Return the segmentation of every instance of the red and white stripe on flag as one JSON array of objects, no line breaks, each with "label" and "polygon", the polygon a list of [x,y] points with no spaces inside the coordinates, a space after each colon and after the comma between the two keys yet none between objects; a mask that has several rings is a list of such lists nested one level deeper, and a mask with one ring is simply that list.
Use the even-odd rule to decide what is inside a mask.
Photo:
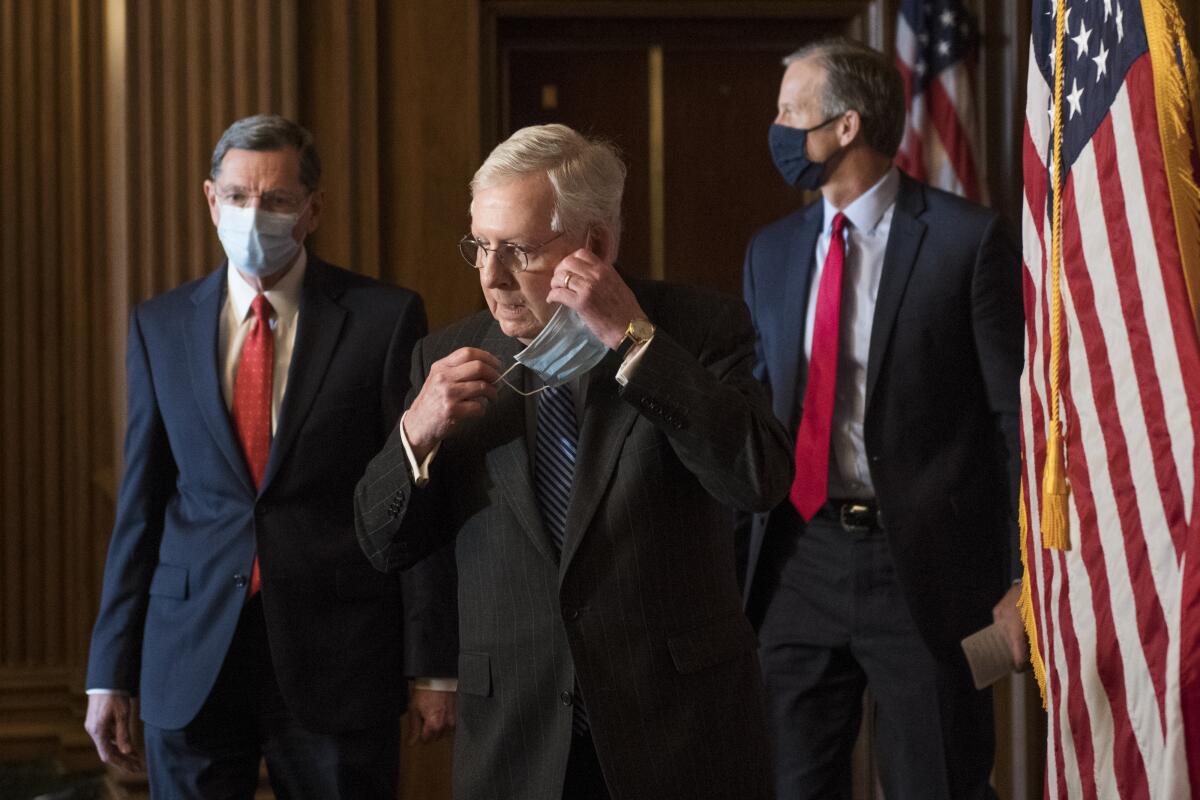
[{"label": "red and white stripe on flag", "polygon": [[1068,0],[1062,112],[1062,228],[1063,368],[1060,386],[1070,492],[1070,550],[1042,549],[1041,483],[1050,415],[1050,283],[1054,44],[1056,1],[1034,1],[1024,140],[1023,254],[1026,325],[1026,366],[1021,385],[1025,553],[1035,651],[1048,715],[1046,795],[1055,798],[1190,797],[1189,758],[1184,697],[1195,691],[1194,664],[1200,620],[1186,593],[1197,579],[1186,571],[1188,548],[1196,550],[1198,483],[1197,433],[1200,427],[1200,350],[1182,263],[1159,121],[1154,74],[1141,7],[1137,0]]},{"label": "red and white stripe on flag", "polygon": [[974,21],[960,0],[903,0],[897,17],[896,38],[896,62],[905,85],[907,115],[904,135],[896,159],[897,166],[915,178],[977,202],[988,202],[980,166],[980,142],[973,86],[975,61],[977,53],[977,34]]}]

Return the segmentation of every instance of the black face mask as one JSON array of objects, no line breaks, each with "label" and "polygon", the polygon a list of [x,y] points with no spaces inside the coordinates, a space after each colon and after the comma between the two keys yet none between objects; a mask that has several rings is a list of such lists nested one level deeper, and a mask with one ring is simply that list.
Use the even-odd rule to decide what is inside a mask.
[{"label": "black face mask", "polygon": [[826,162],[814,162],[807,156],[806,149],[807,135],[839,119],[842,115],[838,114],[813,127],[806,129],[794,128],[778,124],[771,124],[769,134],[769,145],[773,160],[779,172],[787,183],[801,189],[818,190],[824,182],[824,169]]}]

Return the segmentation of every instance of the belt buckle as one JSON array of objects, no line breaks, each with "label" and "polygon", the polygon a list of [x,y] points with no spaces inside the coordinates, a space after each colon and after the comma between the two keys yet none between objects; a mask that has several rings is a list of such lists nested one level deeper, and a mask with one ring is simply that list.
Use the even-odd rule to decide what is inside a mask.
[{"label": "belt buckle", "polygon": [[845,532],[856,533],[864,533],[872,530],[869,524],[864,525],[849,521],[856,516],[867,514],[871,511],[870,507],[862,504],[852,503],[844,503],[840,505],[839,514],[839,519],[841,526]]}]

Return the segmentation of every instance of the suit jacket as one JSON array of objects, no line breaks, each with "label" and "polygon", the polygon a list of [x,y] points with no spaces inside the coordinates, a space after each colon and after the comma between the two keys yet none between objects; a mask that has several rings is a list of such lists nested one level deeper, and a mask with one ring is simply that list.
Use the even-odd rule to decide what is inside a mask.
[{"label": "suit jacket", "polygon": [[[1016,424],[1023,324],[1019,256],[995,212],[902,176],[886,249],[869,343],[864,429],[866,455],[899,580],[918,628],[936,655],[962,663],[960,639],[991,622],[991,609],[1010,584],[1015,544],[1015,493],[1019,454]],[[800,416],[805,315],[817,240],[824,219],[820,200],[756,232],[747,249],[743,287],[758,336],[756,374],[771,392],[774,412],[795,436]],[[789,507],[754,519],[749,548],[747,594],[750,617],[759,623],[783,554],[777,544],[792,535],[798,517]]]},{"label": "suit jacket", "polygon": [[[355,501],[360,539],[373,564],[382,569],[407,568],[451,538],[456,542],[460,615],[459,696],[454,785],[459,798],[560,798],[571,735],[571,691],[577,685],[584,699],[598,755],[613,798],[757,798],[770,796],[770,768],[755,636],[741,609],[733,556],[733,508],[770,509],[786,491],[792,471],[786,438],[752,375],[753,337],[743,303],[698,289],[639,283],[633,288],[658,332],[624,389],[615,380],[617,357],[611,355],[589,374],[562,557],[544,528],[535,498],[524,399],[505,388],[483,419],[464,423],[440,446],[425,488],[413,488],[399,435],[393,434],[360,483]],[[522,348],[484,311],[422,341],[414,353],[413,386],[421,386],[433,362],[468,344],[487,350],[506,363]]]},{"label": "suit jacket", "polygon": [[193,719],[214,685],[246,599],[246,581],[257,551],[270,650],[282,695],[296,718],[313,731],[338,732],[396,720],[406,699],[404,674],[453,674],[454,626],[451,562],[434,560],[404,581],[375,572],[359,550],[353,530],[353,489],[356,481],[395,423],[407,389],[411,347],[426,327],[423,305],[415,292],[383,285],[309,257],[303,284],[293,357],[262,486],[256,492],[221,392],[217,351],[219,319],[226,295],[226,267],[141,304],[132,313],[127,355],[128,411],[124,472],[89,659],[87,686],[140,693],[141,714],[148,723],[167,729],[180,729]]}]

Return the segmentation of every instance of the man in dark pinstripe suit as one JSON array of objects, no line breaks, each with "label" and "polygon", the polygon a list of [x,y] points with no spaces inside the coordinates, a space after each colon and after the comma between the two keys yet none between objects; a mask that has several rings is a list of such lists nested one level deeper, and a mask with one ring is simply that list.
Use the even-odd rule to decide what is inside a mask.
[{"label": "man in dark pinstripe suit", "polygon": [[[732,509],[762,512],[782,499],[791,481],[790,444],[751,374],[754,341],[743,303],[697,288],[623,280],[612,266],[619,244],[624,165],[610,146],[554,125],[523,129],[495,149],[473,179],[472,231],[459,248],[478,273],[489,308],[422,340],[416,347],[407,412],[358,485],[355,506],[360,542],[377,569],[405,569],[453,539],[458,565],[460,643],[454,787],[456,798],[763,798],[771,796],[769,754],[755,637],[742,613],[734,565]],[[523,397],[543,382],[524,366],[499,378],[561,304],[575,311],[595,339],[611,350],[595,368],[566,382],[571,475],[560,514],[548,512],[542,488],[547,407],[559,389]]]}]

